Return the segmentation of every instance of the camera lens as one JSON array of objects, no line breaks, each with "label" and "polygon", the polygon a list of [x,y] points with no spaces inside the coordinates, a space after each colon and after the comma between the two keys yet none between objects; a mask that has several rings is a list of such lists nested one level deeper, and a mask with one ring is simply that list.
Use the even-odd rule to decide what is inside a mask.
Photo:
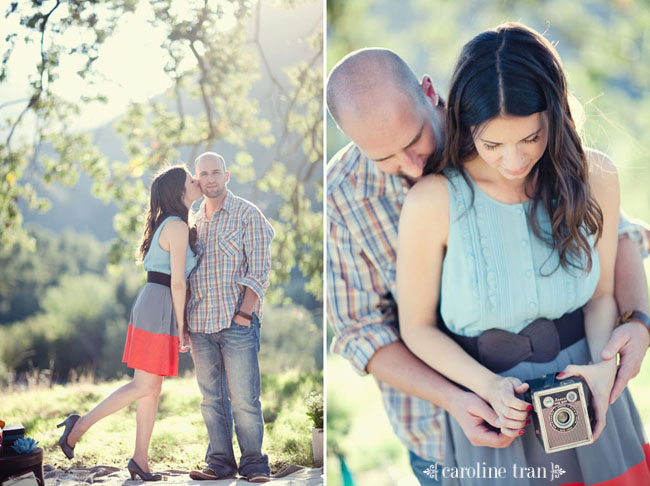
[{"label": "camera lens", "polygon": [[553,412],[552,418],[554,425],[559,429],[567,429],[573,426],[575,422],[575,412],[571,408],[567,407],[561,407]]}]

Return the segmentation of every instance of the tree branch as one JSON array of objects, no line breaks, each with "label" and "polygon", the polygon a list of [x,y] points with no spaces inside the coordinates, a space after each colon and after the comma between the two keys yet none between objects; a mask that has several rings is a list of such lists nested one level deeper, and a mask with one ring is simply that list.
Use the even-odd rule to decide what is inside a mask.
[{"label": "tree branch", "polygon": [[207,74],[207,69],[203,59],[194,46],[194,41],[190,41],[190,47],[199,64],[199,68],[201,72],[201,76],[199,82],[203,103],[205,107],[209,128],[208,141],[211,142],[215,136],[215,131],[212,116],[212,109],[206,88]]},{"label": "tree branch", "polygon": [[282,85],[277,77],[275,76],[262,47],[260,40],[260,29],[261,7],[261,0],[258,0],[256,7],[255,34],[253,40],[254,44],[257,46],[260,57],[271,80],[284,95],[288,95],[287,91]]},{"label": "tree branch", "polygon": [[41,62],[39,69],[40,81],[35,94],[30,99],[28,104],[14,123],[6,140],[5,145],[10,150],[10,142],[17,127],[26,113],[38,102],[43,91],[44,79],[44,75],[46,68],[46,59],[44,47],[44,42],[46,27],[50,17],[54,11],[58,8],[61,3],[61,0],[57,0],[54,6],[43,18],[41,24],[41,37],[40,44]]},{"label": "tree branch", "polygon": [[19,99],[18,99],[10,101],[0,104],[0,109],[16,104],[31,100],[28,98],[21,98]]}]

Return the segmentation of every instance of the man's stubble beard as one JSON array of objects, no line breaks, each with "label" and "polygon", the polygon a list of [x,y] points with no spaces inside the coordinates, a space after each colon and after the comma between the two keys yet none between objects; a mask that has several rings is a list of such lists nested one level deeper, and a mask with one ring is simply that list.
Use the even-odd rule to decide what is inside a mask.
[{"label": "man's stubble beard", "polygon": [[429,156],[425,164],[423,171],[423,176],[432,173],[440,173],[444,167],[443,164],[443,152],[442,148],[438,149],[437,147],[436,151]]},{"label": "man's stubble beard", "polygon": [[226,187],[221,187],[211,192],[202,190],[203,195],[207,198],[211,199],[215,199],[220,197],[225,193],[226,189]]}]

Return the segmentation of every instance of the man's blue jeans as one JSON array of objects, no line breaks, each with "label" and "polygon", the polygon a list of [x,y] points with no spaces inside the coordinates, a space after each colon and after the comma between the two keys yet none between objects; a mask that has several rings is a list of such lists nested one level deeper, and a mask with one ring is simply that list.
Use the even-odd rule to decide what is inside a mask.
[{"label": "man's blue jeans", "polygon": [[[244,477],[254,473],[262,473],[269,474],[268,456],[261,453],[264,427],[261,405],[259,400],[261,384],[258,357],[260,342],[259,319],[255,316],[250,326],[242,326],[233,322],[230,327],[213,334],[191,333],[190,338],[198,385],[202,395],[201,410],[208,432],[209,444],[205,459],[208,466],[220,477],[231,476],[238,472]],[[235,460],[232,442],[233,418],[241,456],[239,469]]]},{"label": "man's blue jeans", "polygon": [[[442,484],[442,480],[440,466],[434,462],[425,459],[418,456],[411,451],[409,451],[409,456],[411,467],[421,486],[434,486]],[[432,474],[435,468],[437,474]]]}]

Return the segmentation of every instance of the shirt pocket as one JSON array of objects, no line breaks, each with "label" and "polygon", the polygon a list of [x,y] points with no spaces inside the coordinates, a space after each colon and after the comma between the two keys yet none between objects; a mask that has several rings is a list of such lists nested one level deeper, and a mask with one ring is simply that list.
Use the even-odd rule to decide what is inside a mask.
[{"label": "shirt pocket", "polygon": [[235,256],[240,252],[242,244],[242,236],[240,230],[235,230],[233,231],[225,232],[220,234],[218,238],[219,242],[219,247],[222,252],[229,256]]}]

